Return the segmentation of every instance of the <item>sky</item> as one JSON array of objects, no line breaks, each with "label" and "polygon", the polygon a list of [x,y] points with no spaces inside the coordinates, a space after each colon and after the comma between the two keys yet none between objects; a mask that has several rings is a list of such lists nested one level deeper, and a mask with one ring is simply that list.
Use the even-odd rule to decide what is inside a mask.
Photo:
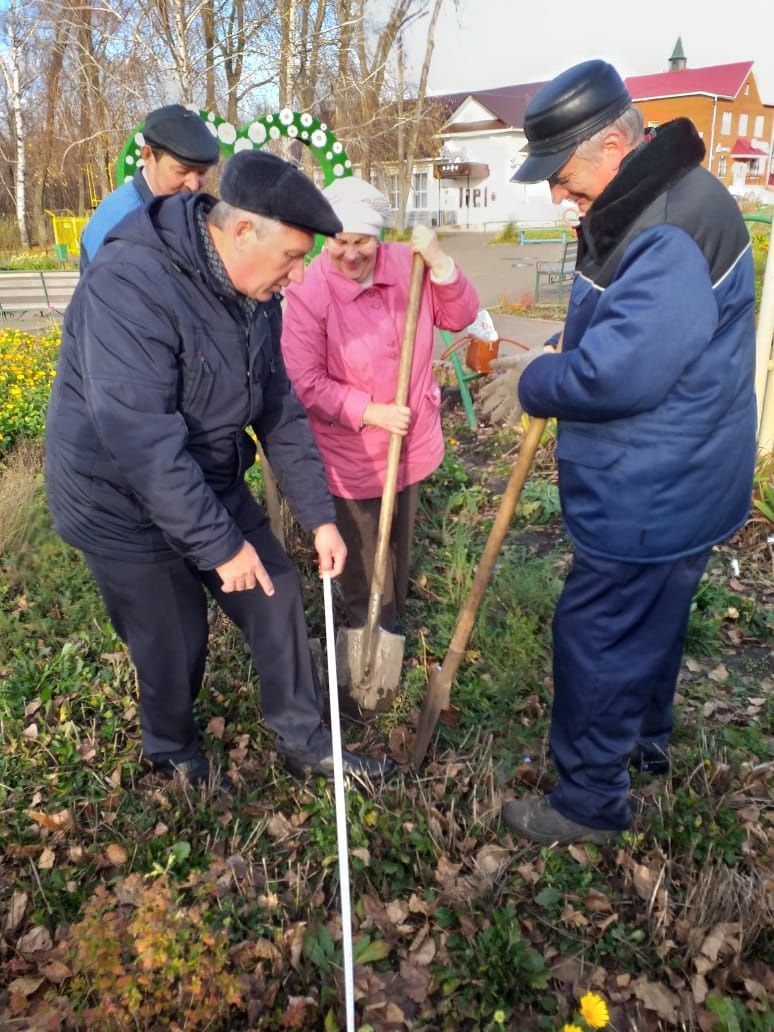
[{"label": "sky", "polygon": [[[689,68],[754,60],[753,71],[763,102],[774,104],[774,0],[747,0],[743,3],[713,2],[709,0],[655,0],[634,4],[621,0],[586,0],[585,4],[563,0],[458,0],[456,14],[453,0],[446,0],[438,23],[428,86],[428,93],[454,92],[549,79],[578,61],[599,57],[612,62],[623,76],[653,73],[668,70],[668,59],[679,35]],[[406,41],[413,81],[418,81],[424,50],[426,29],[417,26]]]}]

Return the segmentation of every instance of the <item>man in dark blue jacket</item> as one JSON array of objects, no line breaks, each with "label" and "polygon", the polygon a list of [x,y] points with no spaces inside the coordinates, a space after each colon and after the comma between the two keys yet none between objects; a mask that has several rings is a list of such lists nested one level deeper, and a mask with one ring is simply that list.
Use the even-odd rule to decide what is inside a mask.
[{"label": "man in dark blue jacket", "polygon": [[[205,587],[244,634],[260,677],[263,713],[293,774],[332,773],[331,737],[323,723],[320,690],[310,653],[298,576],[243,479],[255,459],[254,430],[302,527],[312,534],[321,570],[338,575],[346,557],[321,461],[304,413],[288,381],[280,350],[280,291],[303,277],[303,262],[317,232],[333,236],[342,227],[324,197],[298,168],[270,154],[252,151],[238,153],[224,168],[220,202],[200,192],[161,197],[126,217],[108,237],[82,279],[66,312],[60,358],[47,421],[47,488],[54,525],[64,539],[81,550],[99,586],[115,628],[128,646],[138,673],[143,750],[157,771],[202,783],[211,775],[192,710],[204,673],[208,632]],[[391,761],[345,752],[345,771],[381,778],[395,770]]]},{"label": "man in dark blue jacket", "polygon": [[569,198],[580,210],[579,254],[560,353],[541,355],[526,368],[519,383],[520,402],[530,415],[559,419],[557,453],[563,516],[576,553],[554,617],[554,700],[550,746],[560,780],[550,797],[519,799],[503,807],[503,822],[534,842],[609,841],[629,825],[627,764],[654,771],[666,769],[674,694],[693,594],[713,546],[734,532],[746,520],[750,502],[755,450],[753,270],[749,238],[737,206],[725,187],[700,165],[706,149],[690,121],[679,118],[643,138],[641,118],[614,67],[596,59],[571,68],[546,85],[529,104],[524,117],[529,154],[514,178],[525,183],[548,180],[555,204]]},{"label": "man in dark blue jacket", "polygon": [[193,192],[201,190],[204,176],[219,161],[219,143],[197,112],[178,104],[173,104],[156,109],[148,114],[143,125],[143,142],[141,148],[142,165],[134,175],[102,200],[93,213],[83,232],[80,243],[80,267],[82,273],[94,257],[106,236],[125,215],[148,202],[154,197],[186,191]]}]

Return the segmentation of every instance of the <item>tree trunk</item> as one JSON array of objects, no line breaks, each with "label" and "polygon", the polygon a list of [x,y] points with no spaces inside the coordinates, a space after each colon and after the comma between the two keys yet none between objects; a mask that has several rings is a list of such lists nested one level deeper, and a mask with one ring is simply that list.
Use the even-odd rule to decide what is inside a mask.
[{"label": "tree trunk", "polygon": [[401,209],[399,213],[399,224],[403,227],[405,223],[408,194],[417,148],[427,89],[427,83],[434,45],[434,35],[443,0],[434,0],[433,7],[427,32],[425,52],[416,101],[416,106],[412,120],[406,152],[403,165],[399,167]]}]

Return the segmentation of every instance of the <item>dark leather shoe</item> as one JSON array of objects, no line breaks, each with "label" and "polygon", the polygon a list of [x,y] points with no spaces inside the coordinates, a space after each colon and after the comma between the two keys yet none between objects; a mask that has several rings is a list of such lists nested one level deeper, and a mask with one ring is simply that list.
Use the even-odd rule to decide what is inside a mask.
[{"label": "dark leather shoe", "polygon": [[169,760],[152,763],[154,773],[163,779],[171,780],[177,776],[193,788],[208,787],[218,788],[223,791],[234,792],[235,787],[232,781],[225,775],[213,776],[209,761],[202,752],[198,751],[194,756],[187,760],[177,761]]},{"label": "dark leather shoe", "polygon": [[[342,754],[344,774],[357,778],[377,782],[387,782],[397,773],[396,763],[387,756],[379,758],[342,749]],[[292,775],[300,779],[312,776],[323,776],[328,781],[333,781],[334,771],[332,753],[314,762],[305,762],[291,756],[285,756],[285,763],[288,770]]]}]

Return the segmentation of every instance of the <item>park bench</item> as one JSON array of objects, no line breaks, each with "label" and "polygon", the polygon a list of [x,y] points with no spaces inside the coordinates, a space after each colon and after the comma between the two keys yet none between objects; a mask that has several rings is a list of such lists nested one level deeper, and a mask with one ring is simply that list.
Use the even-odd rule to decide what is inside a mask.
[{"label": "park bench", "polygon": [[534,294],[536,303],[540,300],[541,284],[545,292],[546,287],[556,287],[558,292],[558,298],[561,303],[564,285],[571,283],[574,275],[578,249],[577,238],[564,242],[560,261],[539,258],[536,264],[535,289]]},{"label": "park bench", "polygon": [[538,244],[560,242],[564,245],[569,240],[574,238],[574,231],[564,221],[557,221],[553,223],[525,221],[521,220],[516,223],[516,228],[518,232],[520,246],[531,244]]},{"label": "park bench", "polygon": [[4,321],[16,315],[33,314],[62,316],[78,282],[79,274],[78,270],[58,270],[8,271],[0,272],[0,314]]}]

